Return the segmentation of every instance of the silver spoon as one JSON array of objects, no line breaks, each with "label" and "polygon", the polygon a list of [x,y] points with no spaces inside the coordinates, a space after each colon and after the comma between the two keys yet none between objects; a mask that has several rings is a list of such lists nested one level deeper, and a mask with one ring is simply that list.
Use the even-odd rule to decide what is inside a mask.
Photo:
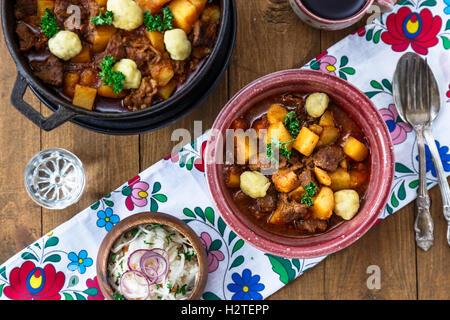
[{"label": "silver spoon", "polygon": [[430,110],[431,86],[426,82],[430,79],[429,72],[426,67],[426,62],[419,56],[413,53],[406,53],[400,59],[394,74],[393,83],[393,91],[394,101],[400,116],[403,120],[411,125],[415,131],[418,142],[419,164],[419,185],[418,196],[416,200],[416,214],[414,226],[416,243],[422,249],[426,251],[433,245],[434,239],[434,225],[430,211],[430,200],[427,189],[425,144],[424,133],[426,128],[429,127],[433,119]]}]

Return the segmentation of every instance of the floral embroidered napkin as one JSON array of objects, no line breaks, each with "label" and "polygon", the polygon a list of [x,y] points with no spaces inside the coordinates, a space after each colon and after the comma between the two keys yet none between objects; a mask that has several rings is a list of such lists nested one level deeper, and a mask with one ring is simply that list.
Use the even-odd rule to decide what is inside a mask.
[{"label": "floral embroidered napkin", "polygon": [[[209,279],[202,299],[264,299],[325,258],[305,259],[286,259],[261,252],[243,241],[226,225],[213,205],[206,186],[202,158],[208,135],[205,134],[196,141],[152,166],[48,234],[12,257],[0,267],[0,299],[43,299],[88,300],[104,299],[97,282],[95,264],[97,251],[104,236],[119,221],[132,214],[144,211],[159,211],[169,213],[182,219],[198,233],[208,253]],[[397,61],[405,51],[414,51],[426,57],[434,72],[440,86],[442,97],[442,112],[434,126],[436,141],[445,170],[450,172],[450,135],[446,134],[450,113],[447,109],[450,102],[450,0],[401,0],[393,13],[387,13],[335,45],[311,61],[304,67],[330,73],[345,79],[359,87],[378,107],[390,131],[395,145],[396,175],[390,199],[380,219],[385,218],[416,198],[418,168],[416,138],[411,128],[400,120],[392,99],[392,77]],[[427,147],[427,167],[429,186],[436,184],[436,173]]]}]

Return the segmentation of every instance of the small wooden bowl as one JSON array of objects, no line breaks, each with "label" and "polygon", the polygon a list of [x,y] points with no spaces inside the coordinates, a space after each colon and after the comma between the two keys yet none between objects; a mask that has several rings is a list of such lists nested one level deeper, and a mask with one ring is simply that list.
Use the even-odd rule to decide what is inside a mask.
[{"label": "small wooden bowl", "polygon": [[145,212],[138,213],[126,218],[115,225],[108,233],[102,242],[99,249],[97,257],[97,277],[100,289],[106,300],[114,300],[113,295],[113,290],[109,283],[107,273],[107,265],[111,249],[116,240],[125,232],[139,225],[148,224],[160,224],[169,226],[176,230],[188,239],[196,253],[199,266],[199,274],[194,288],[192,293],[187,300],[196,300],[200,299],[206,285],[208,274],[208,265],[206,251],[200,239],[194,231],[184,222],[170,215],[157,212]]}]

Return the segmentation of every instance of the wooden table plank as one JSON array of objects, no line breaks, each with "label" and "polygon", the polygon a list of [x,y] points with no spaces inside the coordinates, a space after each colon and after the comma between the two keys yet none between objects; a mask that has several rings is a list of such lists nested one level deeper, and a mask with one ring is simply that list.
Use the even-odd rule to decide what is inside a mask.
[{"label": "wooden table plank", "polygon": [[[26,166],[31,157],[40,150],[40,134],[39,129],[26,119],[15,109],[10,105],[10,96],[17,73],[15,65],[9,53],[1,32],[0,39],[0,51],[2,55],[0,62],[0,103],[2,107],[2,114],[0,118],[0,200],[1,207],[0,214],[0,241],[1,245],[0,258],[1,264],[41,235],[41,208],[30,200],[24,186],[24,174]],[[39,108],[39,100],[27,91],[25,100]]]}]

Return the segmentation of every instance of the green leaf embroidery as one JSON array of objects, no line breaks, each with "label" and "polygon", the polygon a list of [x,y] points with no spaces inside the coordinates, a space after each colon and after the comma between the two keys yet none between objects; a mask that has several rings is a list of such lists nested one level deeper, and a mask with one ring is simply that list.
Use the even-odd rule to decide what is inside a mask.
[{"label": "green leaf embroidery", "polygon": [[187,162],[186,165],[186,169],[190,171],[192,170],[195,159],[195,157],[191,157]]},{"label": "green leaf embroidery", "polygon": [[96,296],[98,293],[98,289],[94,287],[90,287],[92,288],[88,288],[82,292],[89,296]]},{"label": "green leaf embroidery", "polygon": [[156,194],[152,196],[154,197],[152,198],[154,198],[158,201],[163,203],[168,201],[166,200],[168,199],[166,195],[162,194]]},{"label": "green leaf embroidery", "polygon": [[77,285],[79,283],[79,279],[78,276],[74,275],[68,280],[68,284],[67,288],[73,287]]},{"label": "green leaf embroidery", "polygon": [[347,80],[347,77],[344,72],[340,71],[339,72],[340,79],[341,78],[345,80]]},{"label": "green leaf embroidery", "polygon": [[153,186],[152,194],[154,194],[160,191],[161,189],[161,183],[157,182],[155,182]]},{"label": "green leaf embroidery", "polygon": [[153,212],[157,212],[159,208],[157,201],[153,198],[151,198],[150,201],[150,210]]},{"label": "green leaf embroidery", "polygon": [[347,65],[349,61],[348,57],[346,56],[342,56],[340,62],[340,68],[341,68]]},{"label": "green leaf embroidery", "polygon": [[222,247],[222,243],[221,240],[217,239],[213,241],[212,242],[209,248],[209,251],[214,251],[218,250]]},{"label": "green leaf embroidery", "polygon": [[100,205],[100,201],[98,201],[94,203],[90,208],[93,210],[97,210],[98,209]]},{"label": "green leaf embroidery", "polygon": [[345,73],[350,75],[354,75],[356,73],[355,69],[350,67],[345,67],[347,68],[343,68],[339,70]]},{"label": "green leaf embroidery", "polygon": [[179,161],[179,165],[182,169],[186,164],[186,160],[188,156],[188,155],[186,152],[185,154],[181,156]]},{"label": "green leaf embroidery", "polygon": [[63,294],[65,298],[65,300],[74,300],[73,296],[68,293],[63,293]]},{"label": "green leaf embroidery", "polygon": [[445,31],[450,30],[450,19],[449,19],[446,24],[446,26]]},{"label": "green leaf embroidery", "polygon": [[386,209],[389,214],[392,214],[393,213],[393,209],[388,205],[386,205]]},{"label": "green leaf embroidery", "polygon": [[445,49],[450,49],[450,39],[446,37],[442,36],[441,37],[443,41],[443,45]]},{"label": "green leaf embroidery", "polygon": [[44,246],[44,248],[49,248],[47,247],[55,246],[59,243],[59,239],[56,237],[52,237],[50,238],[46,241],[46,242]]},{"label": "green leaf embroidery", "polygon": [[0,296],[1,298],[3,291],[3,287],[6,285],[4,283],[0,285]]},{"label": "green leaf embroidery", "polygon": [[413,171],[401,163],[395,163],[395,171],[401,173],[413,173]]},{"label": "green leaf embroidery", "polygon": [[417,188],[419,184],[419,180],[415,180],[411,182],[410,181],[409,186],[412,190],[413,189]]},{"label": "green leaf embroidery", "polygon": [[372,98],[376,95],[381,93],[384,91],[373,91],[369,92],[365,92],[365,93],[368,98]]},{"label": "green leaf embroidery", "polygon": [[232,241],[233,241],[236,236],[236,234],[232,231],[230,231],[228,241],[228,245],[230,245]]},{"label": "green leaf embroidery", "polygon": [[212,208],[208,207],[205,210],[205,215],[208,221],[213,225],[214,225],[215,221],[215,217],[214,210]]},{"label": "green leaf embroidery", "polygon": [[131,188],[129,186],[125,186],[122,190],[122,194],[125,196],[130,196],[132,191],[131,192]]},{"label": "green leaf embroidery", "polygon": [[236,241],[235,245],[233,246],[232,253],[233,254],[240,249],[241,249],[244,244],[245,244],[243,240],[242,239],[238,239],[240,240]]},{"label": "green leaf embroidery", "polygon": [[287,259],[269,254],[266,254],[272,266],[272,270],[280,276],[279,278],[282,283],[287,284],[294,279],[295,279],[296,272],[295,271],[292,267],[291,262]]},{"label": "green leaf embroidery", "polygon": [[196,218],[195,214],[190,209],[186,208],[184,208],[183,211],[184,215],[188,216],[189,217]]},{"label": "green leaf embroidery", "polygon": [[405,200],[406,196],[405,181],[403,181],[398,191],[397,195],[400,200]]},{"label": "green leaf embroidery", "polygon": [[49,256],[44,260],[44,264],[46,262],[52,262],[56,263],[61,261],[61,256],[58,254],[53,254]]},{"label": "green leaf embroidery", "polygon": [[310,67],[311,69],[315,70],[319,70],[320,68],[320,63],[316,60],[315,60],[311,62]]},{"label": "green leaf embroidery", "polygon": [[241,255],[239,256],[235,259],[234,260],[231,265],[229,269],[230,271],[233,268],[240,266],[244,261],[245,260],[243,256]]},{"label": "green leaf embroidery", "polygon": [[436,4],[436,0],[428,0],[426,1],[421,3],[419,7],[429,6],[431,7],[436,6],[437,2]]},{"label": "green leaf embroidery", "polygon": [[390,92],[392,93],[392,86],[391,82],[387,79],[383,79],[382,82],[383,86]]},{"label": "green leaf embroidery", "polygon": [[204,213],[202,209],[198,207],[197,207],[193,209],[195,210],[194,211],[198,217],[199,216],[202,220],[206,221],[206,219]]},{"label": "green leaf embroidery", "polygon": [[378,82],[374,80],[373,79],[370,83],[371,86],[376,89],[383,90],[383,89],[382,85]]},{"label": "green leaf embroidery", "polygon": [[104,199],[105,204],[110,207],[113,207],[114,206],[114,202],[113,202],[109,200]]},{"label": "green leaf embroidery", "polygon": [[392,206],[396,208],[397,206],[398,208],[399,202],[396,196],[395,197],[395,193],[393,193],[391,197],[391,202]]},{"label": "green leaf embroidery", "polygon": [[225,229],[226,229],[226,224],[220,216],[218,219],[218,224],[217,222],[218,229],[222,237],[223,237]]},{"label": "green leaf embroidery", "polygon": [[291,261],[294,266],[296,267],[297,271],[300,271],[300,260],[298,259],[292,259],[292,261]]},{"label": "green leaf embroidery", "polygon": [[184,215],[188,216],[189,217],[196,218],[195,214],[190,209],[186,208],[184,208],[183,211]]},{"label": "green leaf embroidery", "polygon": [[6,278],[6,267],[2,267],[1,269],[0,267],[0,274],[5,280]]},{"label": "green leaf embroidery", "polygon": [[371,41],[372,39],[373,33],[373,29],[371,29],[367,31],[366,35],[366,39],[367,41]]},{"label": "green leaf embroidery", "polygon": [[377,44],[379,43],[382,30],[378,30],[374,35],[373,37],[373,41],[376,45]]},{"label": "green leaf embroidery", "polygon": [[77,300],[86,300],[86,298],[82,295],[76,292],[74,292],[75,296],[76,296]]},{"label": "green leaf embroidery", "polygon": [[202,296],[203,299],[206,300],[220,300],[222,299],[215,294],[211,292],[205,292]]},{"label": "green leaf embroidery", "polygon": [[28,260],[33,260],[38,261],[38,259],[34,254],[27,252],[23,252],[25,253],[22,253],[21,257],[23,258],[21,259]]}]

